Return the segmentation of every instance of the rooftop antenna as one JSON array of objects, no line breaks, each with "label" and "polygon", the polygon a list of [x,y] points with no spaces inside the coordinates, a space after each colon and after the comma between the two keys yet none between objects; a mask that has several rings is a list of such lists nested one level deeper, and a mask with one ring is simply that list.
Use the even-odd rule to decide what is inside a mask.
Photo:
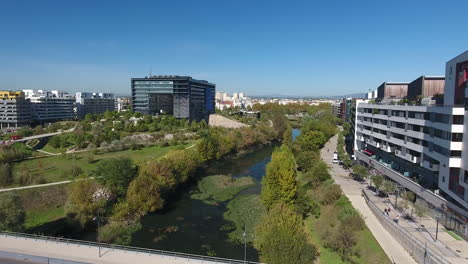
[{"label": "rooftop antenna", "polygon": [[152,75],[152,66],[151,64],[149,71],[149,76],[147,77],[151,77]]}]

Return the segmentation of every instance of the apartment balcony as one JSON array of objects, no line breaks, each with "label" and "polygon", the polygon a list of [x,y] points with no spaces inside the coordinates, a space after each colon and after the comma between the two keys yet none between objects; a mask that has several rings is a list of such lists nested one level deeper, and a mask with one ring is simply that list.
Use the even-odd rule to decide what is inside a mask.
[{"label": "apartment balcony", "polygon": [[468,217],[468,211],[459,207],[448,201],[446,199],[423,187],[409,178],[394,170],[388,166],[374,159],[359,151],[355,151],[355,156],[358,160],[367,164],[399,184],[400,185],[415,193],[419,197],[423,199],[427,202],[438,208],[450,208],[463,216]]},{"label": "apartment balcony", "polygon": [[416,164],[419,163],[421,163],[421,157],[415,156],[411,156],[411,161]]},{"label": "apartment balcony", "polygon": [[394,148],[391,147],[387,145],[383,145],[383,143],[380,148],[384,151],[390,153],[394,151]]},{"label": "apartment balcony", "polygon": [[435,172],[439,171],[439,164],[432,163],[426,160],[425,159],[422,163],[422,167],[423,167],[432,171],[436,171]]}]

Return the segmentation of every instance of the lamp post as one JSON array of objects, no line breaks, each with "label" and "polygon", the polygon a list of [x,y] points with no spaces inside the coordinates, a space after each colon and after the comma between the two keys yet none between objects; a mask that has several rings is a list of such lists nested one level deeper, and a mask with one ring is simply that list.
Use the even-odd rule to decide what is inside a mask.
[{"label": "lamp post", "polygon": [[436,216],[436,222],[437,220],[436,227],[436,232],[435,239],[437,242],[438,236],[438,230],[440,217],[438,216]]},{"label": "lamp post", "polygon": [[246,224],[244,224],[244,230],[243,234],[244,242],[244,263],[246,263]]},{"label": "lamp post", "polygon": [[100,223],[100,211],[98,207],[97,214],[98,212],[97,218],[96,216],[93,220],[97,221],[97,235],[98,249],[99,257],[101,257],[101,247],[99,235]]}]

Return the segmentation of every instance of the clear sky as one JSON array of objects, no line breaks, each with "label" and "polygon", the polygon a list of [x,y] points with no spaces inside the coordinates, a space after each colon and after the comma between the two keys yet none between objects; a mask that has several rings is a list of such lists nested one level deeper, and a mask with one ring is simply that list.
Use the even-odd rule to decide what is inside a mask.
[{"label": "clear sky", "polygon": [[129,1],[79,0],[75,1],[3,0],[0,4],[0,89],[59,89],[69,91],[98,91],[130,94],[130,77],[145,77],[152,67],[152,74],[173,75],[188,75],[216,83],[218,91],[244,91],[249,95],[273,94],[307,96],[339,95],[367,91],[375,88],[384,81],[411,81],[421,75],[444,75],[446,61],[468,49],[467,19],[468,1],[398,0],[383,1],[333,0],[319,1],[201,0]]}]

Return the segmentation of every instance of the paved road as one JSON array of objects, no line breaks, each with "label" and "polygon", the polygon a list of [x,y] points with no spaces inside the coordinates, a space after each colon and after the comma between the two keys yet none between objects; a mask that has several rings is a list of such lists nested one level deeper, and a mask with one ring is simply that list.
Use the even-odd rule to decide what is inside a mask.
[{"label": "paved road", "polygon": [[[416,262],[411,256],[393,237],[380,223],[368,206],[365,200],[361,195],[361,184],[353,180],[349,177],[349,173],[340,166],[332,163],[333,153],[336,149],[337,140],[337,136],[333,136],[326,144],[321,153],[322,158],[330,167],[330,171],[335,182],[340,185],[343,191],[356,209],[364,216],[366,224],[389,258],[396,263],[412,264]],[[328,148],[330,152],[326,152]]]}]

